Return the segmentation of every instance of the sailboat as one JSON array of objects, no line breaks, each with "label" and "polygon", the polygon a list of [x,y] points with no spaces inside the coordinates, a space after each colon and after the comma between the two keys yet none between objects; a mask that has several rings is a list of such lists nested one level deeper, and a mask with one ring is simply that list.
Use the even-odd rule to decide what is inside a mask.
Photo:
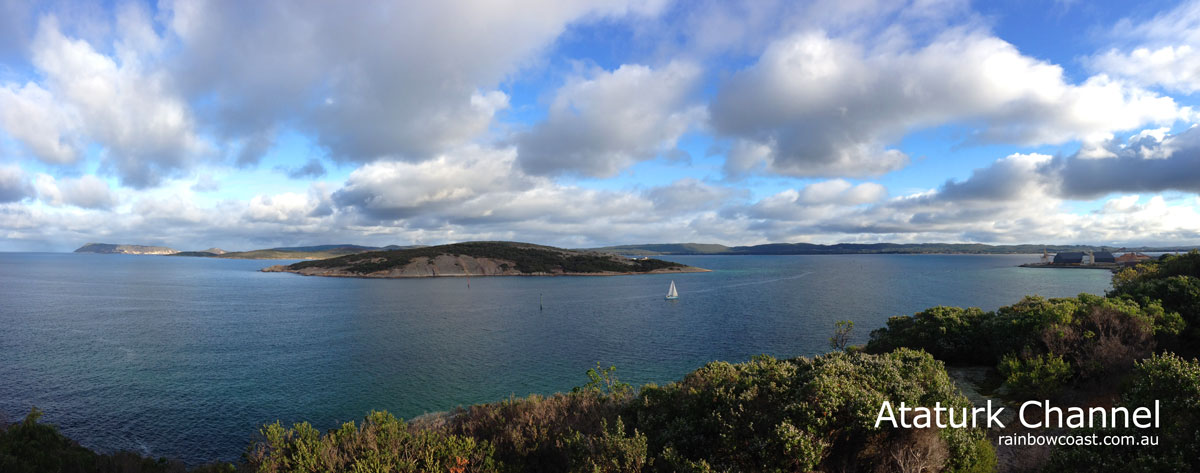
[{"label": "sailboat", "polygon": [[679,298],[674,281],[672,280],[667,294],[666,296],[666,300],[675,300]]}]

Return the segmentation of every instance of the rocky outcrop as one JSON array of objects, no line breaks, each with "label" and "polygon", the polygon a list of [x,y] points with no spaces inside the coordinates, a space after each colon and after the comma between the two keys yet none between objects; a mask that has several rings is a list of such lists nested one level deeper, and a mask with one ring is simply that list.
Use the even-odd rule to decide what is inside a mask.
[{"label": "rocky outcrop", "polygon": [[87,243],[73,252],[78,253],[120,254],[147,255],[172,255],[180,252],[171,248],[156,246],[128,245],[122,244]]}]

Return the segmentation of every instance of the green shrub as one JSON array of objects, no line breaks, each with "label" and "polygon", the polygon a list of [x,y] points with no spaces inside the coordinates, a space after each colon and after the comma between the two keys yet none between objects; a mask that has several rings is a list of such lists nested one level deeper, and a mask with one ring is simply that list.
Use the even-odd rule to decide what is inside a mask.
[{"label": "green shrub", "polygon": [[1047,399],[1057,394],[1066,386],[1072,375],[1072,369],[1069,363],[1060,356],[1051,354],[1042,354],[1029,356],[1010,355],[1003,358],[998,368],[1005,379],[1005,386],[1014,396],[1030,399]]},{"label": "green shrub", "polygon": [[566,471],[591,457],[578,458],[571,456],[581,453],[578,449],[563,448],[569,441],[579,445],[579,436],[601,438],[607,435],[614,441],[613,434],[607,427],[620,424],[618,416],[631,396],[609,396],[591,390],[543,397],[535,395],[524,398],[516,398],[497,403],[476,405],[452,411],[440,429],[448,433],[477,439],[495,447],[494,457],[509,471]]},{"label": "green shrub", "polygon": [[1117,428],[1084,430],[1083,435],[1131,435],[1138,439],[1145,435],[1158,437],[1157,446],[1095,446],[1061,447],[1054,451],[1045,471],[1052,472],[1087,471],[1122,473],[1200,471],[1200,361],[1194,360],[1189,361],[1173,354],[1155,355],[1136,364],[1130,381],[1123,390],[1118,405],[1133,409],[1140,407],[1153,407],[1155,401],[1159,401],[1162,427],[1157,429]]},{"label": "green shrub", "polygon": [[[743,364],[711,363],[678,382],[661,387],[645,388],[631,408],[639,430],[648,436],[651,452],[663,452],[664,472],[684,465],[692,470],[710,468],[715,471],[808,471],[816,469],[859,469],[887,464],[883,449],[905,434],[906,429],[874,428],[875,418],[884,400],[918,405],[969,406],[945,373],[942,363],[921,352],[903,349],[880,356],[837,352],[810,359],[778,360],[763,356]],[[975,440],[982,438],[980,431],[967,429],[946,429],[935,434],[948,450],[945,466],[952,470],[965,469],[981,461]]]},{"label": "green shrub", "polygon": [[872,331],[866,349],[870,353],[885,353],[901,347],[905,347],[924,350],[935,357],[948,363],[994,364],[997,359],[982,328],[983,322],[994,315],[977,308],[966,308],[938,306],[917,313],[912,316],[896,316],[889,319],[885,328]]},{"label": "green shrub", "polygon": [[1178,314],[1181,323],[1180,340],[1172,345],[1195,354],[1197,342],[1200,342],[1200,252],[1193,250],[1189,253],[1177,255],[1165,255],[1159,260],[1142,263],[1133,268],[1127,268],[1113,276],[1113,289],[1107,294],[1111,297],[1126,298],[1144,304],[1158,302],[1166,312]]},{"label": "green shrub", "polygon": [[352,421],[323,435],[306,422],[296,424],[291,428],[285,428],[277,422],[263,427],[260,431],[262,439],[251,446],[246,455],[248,466],[254,471],[265,473],[370,472],[380,471],[397,472],[445,471],[457,473],[497,471],[492,447],[485,442],[479,442],[472,438],[446,434],[426,429],[411,429],[402,421],[385,412],[371,412],[359,427]]},{"label": "green shrub", "polygon": [[570,466],[567,471],[574,473],[634,473],[642,471],[649,461],[646,436],[635,431],[627,437],[623,421],[618,417],[615,424],[610,427],[607,420],[602,420],[602,430],[600,435],[591,436],[575,431],[564,440],[562,448],[568,452]]}]

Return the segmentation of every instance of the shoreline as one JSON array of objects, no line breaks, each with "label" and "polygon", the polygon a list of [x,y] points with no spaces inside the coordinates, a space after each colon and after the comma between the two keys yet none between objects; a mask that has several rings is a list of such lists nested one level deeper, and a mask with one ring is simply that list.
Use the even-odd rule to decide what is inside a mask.
[{"label": "shoreline", "polygon": [[709,269],[692,267],[673,269],[659,269],[643,272],[605,272],[583,273],[532,273],[510,274],[470,274],[462,273],[440,274],[403,275],[379,274],[375,275],[369,274],[322,274],[289,269],[286,265],[273,265],[259,270],[260,272],[273,273],[289,273],[303,276],[371,279],[409,279],[434,278],[502,277],[595,277],[661,274],[676,274],[713,272]]},{"label": "shoreline", "polygon": [[1070,269],[1084,269],[1107,270],[1113,272],[1117,272],[1124,268],[1125,266],[1119,264],[1101,263],[1089,265],[1058,265],[1051,263],[1027,263],[1019,265],[1019,267],[1030,268]]}]

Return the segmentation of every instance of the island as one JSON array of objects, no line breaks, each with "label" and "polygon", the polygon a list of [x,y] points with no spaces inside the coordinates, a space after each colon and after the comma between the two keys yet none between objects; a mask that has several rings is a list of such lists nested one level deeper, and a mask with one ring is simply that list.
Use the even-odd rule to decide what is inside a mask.
[{"label": "island", "polygon": [[613,275],[705,272],[710,271],[674,262],[648,258],[629,258],[606,253],[581,251],[517,242],[466,242],[446,245],[359,253],[321,260],[305,261],[287,265],[277,265],[264,268],[262,272],[287,272],[309,276],[378,278],[501,276]]}]

